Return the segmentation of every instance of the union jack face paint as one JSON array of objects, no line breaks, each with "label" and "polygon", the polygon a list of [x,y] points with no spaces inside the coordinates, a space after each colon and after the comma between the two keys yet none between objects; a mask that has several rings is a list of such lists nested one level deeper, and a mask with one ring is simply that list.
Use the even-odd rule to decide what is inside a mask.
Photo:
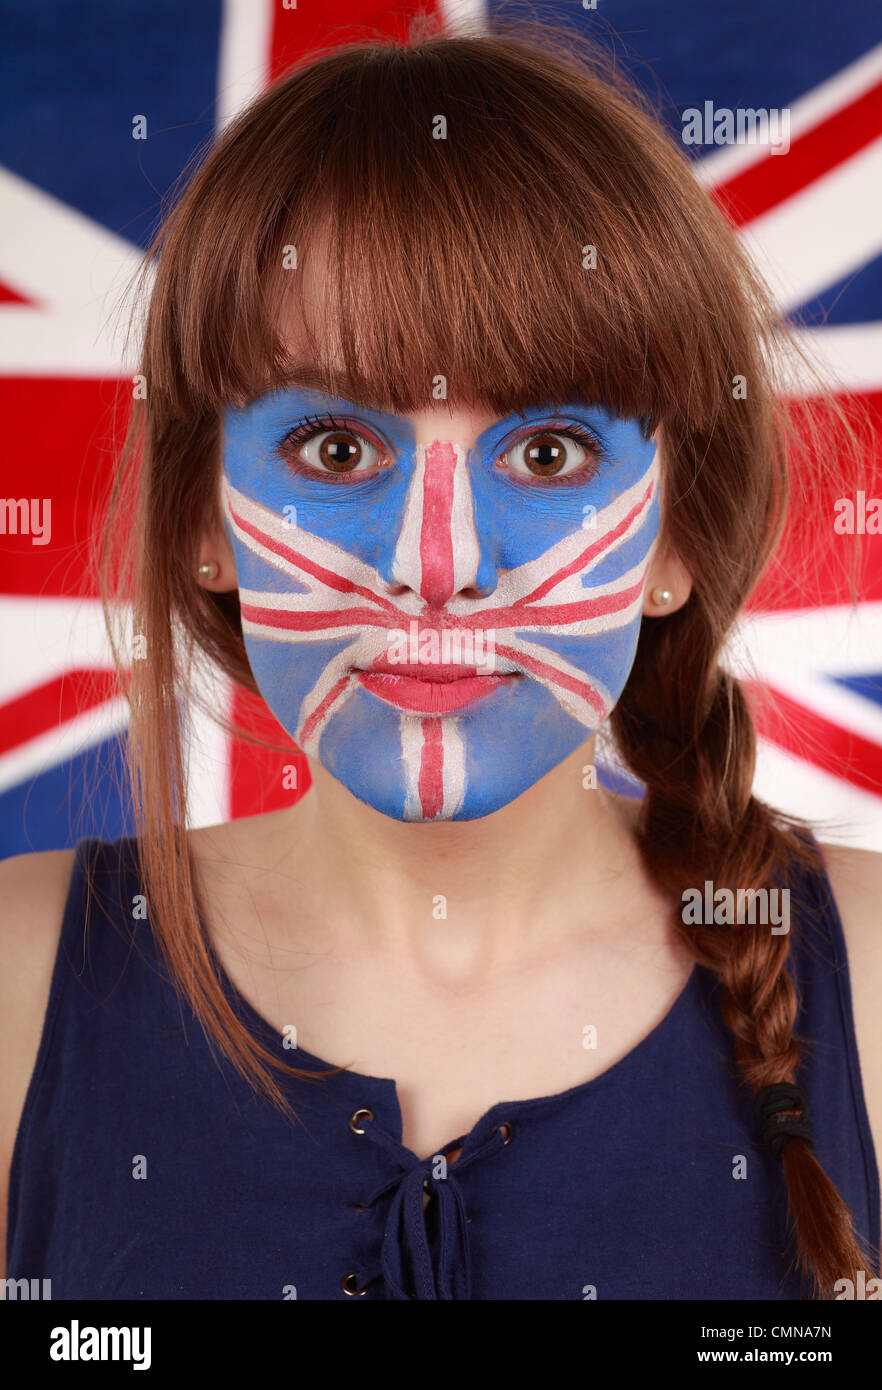
[{"label": "union jack face paint", "polygon": [[[540,406],[496,422],[470,446],[446,437],[418,441],[411,420],[293,387],[224,414],[223,505],[237,563],[244,639],[257,685],[282,727],[359,799],[393,818],[411,821],[480,818],[512,801],[569,755],[606,719],[624,687],[636,650],[647,570],[659,526],[659,467],[654,444],[636,421],[619,419],[601,408],[575,404],[553,412]],[[303,454],[320,438],[345,455],[353,435],[366,445],[364,463],[341,475]],[[558,474],[531,474],[518,457],[524,447],[533,461],[586,438],[595,444]]]}]

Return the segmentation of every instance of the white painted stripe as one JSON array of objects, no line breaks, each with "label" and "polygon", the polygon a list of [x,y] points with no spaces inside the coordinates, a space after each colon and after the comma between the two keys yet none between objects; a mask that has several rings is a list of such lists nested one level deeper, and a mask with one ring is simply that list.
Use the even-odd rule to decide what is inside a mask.
[{"label": "white painted stripe", "polygon": [[[278,543],[298,550],[325,569],[365,588],[380,597],[385,588],[375,568],[360,560],[355,554],[295,525],[286,525],[284,519],[225,482],[224,489],[224,503],[225,513],[237,537],[256,555],[305,587],[306,595],[290,595],[291,599],[309,598],[306,608],[316,604],[329,609],[344,608],[352,605],[369,603],[368,599],[332,588],[286,559],[278,555],[242,530],[233,519],[232,509],[262,532]],[[395,597],[395,605],[414,616],[423,610],[424,604],[417,594],[405,594]],[[267,602],[275,602],[270,595],[265,595]]]},{"label": "white painted stripe", "polygon": [[465,755],[464,742],[459,730],[458,721],[454,718],[443,718],[441,724],[443,761],[442,766],[443,793],[442,800],[442,808],[437,819],[450,819],[458,812],[462,805],[465,792]]},{"label": "white painted stripe", "polygon": [[453,556],[453,577],[454,593],[459,593],[464,587],[474,588],[480,563],[480,547],[474,517],[474,507],[466,451],[458,446],[454,446],[456,459],[453,480],[453,490],[450,525]]},{"label": "white painted stripe", "polygon": [[[619,594],[644,581],[649,561],[649,554],[639,564],[606,585],[582,587],[578,573],[532,606],[536,612],[531,619],[515,620],[503,626],[494,620],[494,608],[473,606],[469,613],[479,614],[486,620],[477,631],[476,650],[481,651],[491,648],[497,634],[539,628],[561,634],[587,635],[616,629],[629,622],[642,606],[642,593],[638,594],[627,606],[612,612],[550,624],[543,615],[543,611],[562,603],[585,602]],[[380,622],[369,628],[359,624],[307,631],[276,626],[270,617],[266,623],[248,618],[243,619],[243,629],[253,635],[277,641],[316,641],[339,640],[362,633],[373,641],[373,655],[378,655],[392,645],[394,632],[409,634],[409,622],[419,621],[405,613],[397,626],[394,619],[378,611]],[[341,605],[318,600],[315,595],[290,594],[242,588],[239,592],[241,604],[267,608],[271,614],[324,610],[330,619]],[[468,659],[466,643],[472,630],[465,629],[461,638],[464,661]],[[368,606],[365,600],[357,598],[353,601],[363,608]],[[432,630],[428,625],[417,628],[420,634]]]},{"label": "white painted stripe", "polygon": [[614,702],[608,690],[597,681],[541,642],[533,643],[517,638],[510,644],[517,652],[541,662],[553,670],[591,687],[603,703],[604,713],[599,714],[585,698],[558,683],[554,676],[543,676],[526,667],[522,668],[532,681],[542,684],[568,714],[591,731],[597,729],[612,709]]},{"label": "white painted stripe", "polygon": [[422,807],[419,792],[419,778],[424,740],[420,719],[403,713],[398,720],[401,740],[401,752],[405,789],[405,796],[402,818],[406,821],[419,821],[423,819]]},{"label": "white painted stripe", "polygon": [[550,603],[581,600],[605,592],[615,592],[624,586],[624,579],[613,581],[610,585],[593,588],[582,584],[583,578],[612,554],[642,527],[652,503],[659,476],[659,457],[657,451],[648,469],[632,486],[619,494],[593,517],[594,526],[569,533],[535,559],[500,574],[497,589],[478,607],[473,599],[455,598],[447,605],[451,614],[458,615],[480,611],[487,614],[488,626],[492,626],[492,609],[508,606],[521,600],[558,570],[565,568],[620,523],[641,500],[652,483],[653,491],[643,507],[616,540],[604,547],[576,574],[560,579],[541,602]]},{"label": "white painted stripe", "polygon": [[321,739],[329,722],[360,689],[358,678],[353,674],[325,711],[321,719],[308,738],[304,738],[303,729],[318,707],[353,664],[352,647],[348,647],[327,663],[315,684],[302,700],[298,713],[294,739],[303,752],[318,758]]},{"label": "white painted stripe", "polygon": [[[422,578],[420,545],[425,487],[426,460],[424,447],[418,447],[415,452],[414,467],[408,486],[392,566],[392,574],[396,583],[405,585],[419,599]],[[407,599],[409,595],[396,596],[396,602]],[[419,609],[424,606],[420,598]]]}]

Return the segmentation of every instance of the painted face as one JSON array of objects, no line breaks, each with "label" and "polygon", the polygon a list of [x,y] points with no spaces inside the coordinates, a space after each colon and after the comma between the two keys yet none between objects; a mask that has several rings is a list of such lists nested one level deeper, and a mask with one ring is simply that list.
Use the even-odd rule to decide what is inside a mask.
[{"label": "painted face", "polygon": [[284,729],[359,799],[392,818],[410,821],[480,818],[512,801],[562,761],[604,721],[622,691],[635,655],[647,568],[660,523],[656,447],[634,420],[622,420],[599,408],[569,404],[557,415],[540,406],[495,422],[475,440],[450,438],[439,422],[419,439],[411,419],[292,387],[225,413],[223,458],[225,514],[237,561],[243,629],[249,661],[262,694]]}]

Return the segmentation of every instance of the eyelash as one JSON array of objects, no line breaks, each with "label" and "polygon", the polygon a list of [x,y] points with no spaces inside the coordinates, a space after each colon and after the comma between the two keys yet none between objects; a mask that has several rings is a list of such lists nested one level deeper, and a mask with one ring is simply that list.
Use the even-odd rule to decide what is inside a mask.
[{"label": "eyelash", "polygon": [[[288,450],[293,450],[316,434],[329,431],[346,431],[373,447],[380,447],[377,441],[363,434],[346,421],[340,420],[329,413],[322,416],[307,416],[285,435],[279,446],[281,452],[286,455]],[[316,469],[286,456],[286,460],[289,466],[302,475],[314,478],[321,477],[323,482],[330,481],[333,485],[363,483],[377,476],[375,472],[366,479],[364,475],[340,473],[336,475],[330,472],[322,474]]]},{"label": "eyelash", "polygon": [[596,433],[577,423],[569,423],[563,426],[546,425],[520,435],[507,447],[511,448],[543,432],[567,438],[573,438],[582,445],[594,460],[593,467],[586,462],[580,469],[560,477],[534,475],[528,480],[524,474],[516,474],[511,470],[502,470],[517,484],[534,489],[538,487],[557,488],[582,484],[594,477],[598,466],[607,456],[607,448]]},{"label": "eyelash", "polygon": [[[577,484],[593,477],[597,466],[607,455],[606,447],[595,433],[578,423],[569,423],[563,427],[541,426],[529,433],[521,434],[509,444],[510,448],[542,432],[574,439],[595,459],[595,468],[585,467],[561,477],[534,475],[528,483],[523,475],[516,475],[509,469],[502,470],[518,484],[533,487],[559,487]],[[318,433],[334,430],[348,432],[374,447],[380,447],[377,441],[363,435],[351,425],[329,413],[322,416],[305,417],[285,435],[279,447],[283,451],[292,450]],[[354,474],[318,474],[318,470],[295,460],[287,459],[288,464],[302,474],[313,477],[317,475],[336,484],[351,484],[373,480],[382,469],[367,476]]]}]

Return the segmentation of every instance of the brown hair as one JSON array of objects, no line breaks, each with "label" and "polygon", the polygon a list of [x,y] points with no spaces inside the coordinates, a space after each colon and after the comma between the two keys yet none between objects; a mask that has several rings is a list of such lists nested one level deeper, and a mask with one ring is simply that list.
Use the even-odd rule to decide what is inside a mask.
[{"label": "brown hair", "polygon": [[[664,441],[664,531],[695,580],[693,594],[679,613],[643,622],[633,670],[609,723],[624,761],[647,786],[637,835],[649,874],[669,894],[678,932],[696,960],[722,983],[722,1009],[744,1081],[752,1089],[795,1079],[800,1053],[793,1031],[798,1001],[787,964],[790,937],[745,925],[723,930],[683,925],[682,890],[705,879],[757,889],[816,857],[796,826],[752,796],[756,738],[741,685],[719,665],[724,639],[773,550],[787,497],[786,424],[772,371],[781,327],[727,223],[635,92],[596,52],[548,29],[520,26],[490,35],[423,34],[407,43],[367,42],[330,49],[284,76],[227,129],[193,174],[150,249],[157,266],[142,349],[147,399],[137,400],[113,499],[104,555],[104,590],[130,600],[150,658],[132,663],[130,756],[141,865],[153,928],[174,977],[213,1042],[251,1084],[283,1109],[289,1107],[273,1072],[305,1078],[258,1044],[230,1009],[209,951],[185,832],[186,778],[177,706],[197,663],[205,660],[255,696],[234,596],[211,596],[195,579],[203,530],[219,526],[218,489],[220,410],[285,382],[290,367],[277,331],[278,307],[299,291],[300,277],[283,267],[284,246],[306,257],[320,225],[328,232],[325,337],[311,344],[318,374],[343,357],[349,398],[403,413],[429,405],[435,374],[445,374],[450,398],[509,414],[536,401],[580,398],[647,421]],[[782,1151],[799,1267],[813,1279],[814,1296],[831,1297],[833,1281],[869,1266],[847,1208],[806,1143],[793,1137]],[[597,268],[582,266],[586,245],[597,246]],[[448,121],[447,139],[431,138],[439,114]],[[747,383],[746,399],[732,391],[736,374]],[[118,661],[128,665],[125,644],[116,633]]]}]

